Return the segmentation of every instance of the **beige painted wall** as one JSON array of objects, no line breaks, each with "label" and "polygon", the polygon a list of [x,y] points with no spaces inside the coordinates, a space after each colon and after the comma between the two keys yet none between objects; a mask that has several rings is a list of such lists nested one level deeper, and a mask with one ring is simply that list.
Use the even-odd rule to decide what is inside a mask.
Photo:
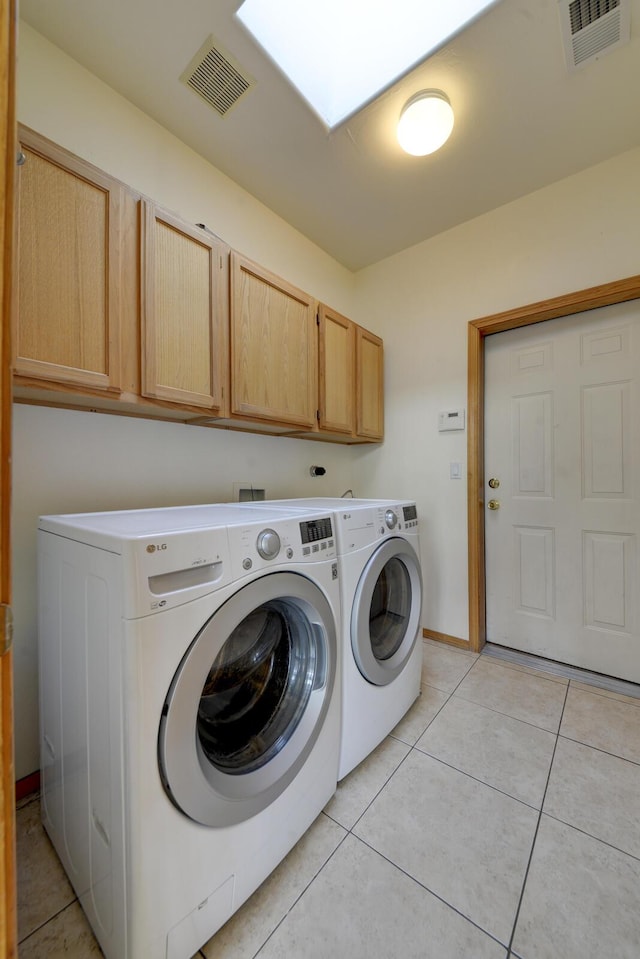
[{"label": "beige painted wall", "polygon": [[[235,481],[265,485],[269,496],[340,495],[352,484],[353,449],[301,440],[252,435],[87,413],[16,406],[14,410],[13,534],[14,546],[15,683],[16,776],[21,778],[39,767],[38,746],[35,529],[41,513],[141,507],[231,500]],[[354,276],[208,163],[28,27],[20,24],[17,119],[194,222],[204,222],[236,248],[346,314],[353,312]],[[326,477],[312,479],[308,469],[316,463],[327,469]]]},{"label": "beige painted wall", "polygon": [[[266,483],[270,495],[338,495],[351,486],[359,496],[415,497],[420,507],[425,590],[423,626],[467,638],[466,482],[448,479],[450,462],[466,463],[466,433],[438,434],[436,424],[438,410],[466,406],[466,325],[471,318],[640,272],[640,150],[617,158],[429,240],[353,276],[243,190],[29,28],[21,24],[18,89],[18,119],[193,221],[205,222],[233,246],[385,337],[386,439],[381,447],[355,450],[280,438],[257,437],[105,416],[22,407],[15,409],[14,517],[16,636],[16,736],[18,777],[33,771],[38,765],[35,618],[35,525],[40,512],[156,505],[229,498],[234,480]],[[328,468],[324,480],[310,480],[307,467],[318,461]]]},{"label": "beige painted wall", "polygon": [[466,476],[466,433],[437,433],[437,414],[441,410],[466,406],[466,334],[469,320],[640,273],[640,150],[634,150],[512,203],[411,248],[357,274],[357,314],[365,316],[385,341],[386,381],[386,427],[384,447],[357,451],[354,481],[359,490],[376,490],[375,495],[416,496],[421,519],[421,542],[425,591],[422,623],[433,630],[468,639],[466,480],[449,480],[449,463],[459,461]]}]

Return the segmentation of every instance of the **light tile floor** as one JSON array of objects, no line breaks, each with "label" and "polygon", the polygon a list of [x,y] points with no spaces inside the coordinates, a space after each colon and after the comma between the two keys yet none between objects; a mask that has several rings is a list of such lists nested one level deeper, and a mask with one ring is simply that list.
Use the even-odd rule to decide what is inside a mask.
[{"label": "light tile floor", "polygon": [[[462,959],[639,959],[640,947],[640,701],[518,665],[428,642],[424,643],[423,694],[389,738],[342,783],[321,816],[273,874],[197,956],[203,959]],[[102,955],[39,822],[39,804],[36,797],[18,809],[19,959],[87,959]]]}]

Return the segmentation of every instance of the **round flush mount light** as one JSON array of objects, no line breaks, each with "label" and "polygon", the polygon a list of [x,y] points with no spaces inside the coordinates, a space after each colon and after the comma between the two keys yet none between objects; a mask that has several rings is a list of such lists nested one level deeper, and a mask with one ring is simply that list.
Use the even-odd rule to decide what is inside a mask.
[{"label": "round flush mount light", "polygon": [[405,152],[415,156],[425,156],[438,150],[450,136],[454,123],[454,114],[449,101],[445,94],[436,90],[420,91],[408,101],[403,108],[397,128],[397,135],[400,145]]}]

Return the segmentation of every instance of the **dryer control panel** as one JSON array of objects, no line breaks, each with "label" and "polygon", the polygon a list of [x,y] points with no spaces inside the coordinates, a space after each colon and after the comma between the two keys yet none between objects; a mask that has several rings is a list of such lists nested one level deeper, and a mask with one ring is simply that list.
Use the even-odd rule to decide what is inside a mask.
[{"label": "dryer control panel", "polygon": [[405,534],[412,531],[417,533],[418,521],[417,509],[415,503],[400,503],[396,505],[385,504],[377,509],[377,531],[380,536],[401,532]]}]

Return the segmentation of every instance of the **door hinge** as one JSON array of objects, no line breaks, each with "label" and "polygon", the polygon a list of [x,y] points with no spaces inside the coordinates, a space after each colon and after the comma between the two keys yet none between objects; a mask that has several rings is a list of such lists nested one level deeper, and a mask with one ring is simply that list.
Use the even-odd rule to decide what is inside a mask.
[{"label": "door hinge", "polygon": [[316,315],[316,323],[318,327],[320,324],[319,312],[317,312]]},{"label": "door hinge", "polygon": [[26,161],[26,157],[25,153],[21,150],[18,150],[16,160],[16,164],[19,166],[23,166]]},{"label": "door hinge", "polygon": [[320,421],[320,411],[318,408],[316,411],[316,420],[319,421]]},{"label": "door hinge", "polygon": [[13,633],[13,616],[11,607],[5,604],[0,604],[0,656],[5,653],[12,647]]}]

